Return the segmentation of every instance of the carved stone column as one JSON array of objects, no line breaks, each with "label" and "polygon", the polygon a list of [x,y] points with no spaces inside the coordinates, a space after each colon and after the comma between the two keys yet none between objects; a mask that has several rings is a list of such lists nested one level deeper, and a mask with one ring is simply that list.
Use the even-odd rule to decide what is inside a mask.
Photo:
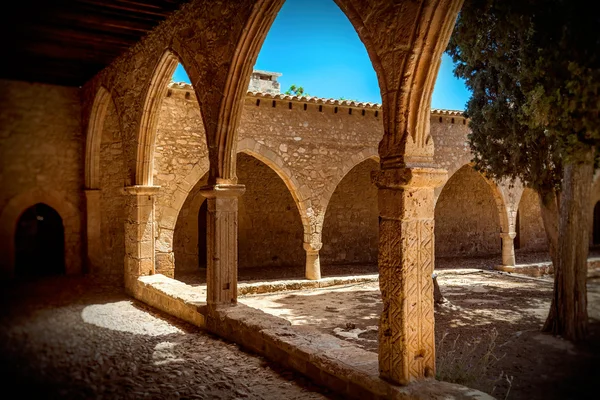
[{"label": "carved stone column", "polygon": [[316,280],[321,279],[321,275],[320,262],[319,252],[322,246],[322,243],[316,244],[306,243],[306,242],[302,244],[306,252],[306,266],[305,275],[306,279],[312,280]]},{"label": "carved stone column", "polygon": [[515,259],[514,240],[516,236],[516,232],[510,232],[508,233],[504,232],[500,234],[502,241],[502,266],[506,269],[512,269],[516,263]]},{"label": "carved stone column", "polygon": [[207,200],[207,303],[212,305],[221,304],[235,304],[237,300],[237,276],[238,254],[238,199],[245,191],[245,186],[236,184],[217,184],[201,187],[200,192]]},{"label": "carved stone column", "polygon": [[378,200],[380,217],[379,228],[379,260],[380,286],[384,306],[379,326],[379,368],[381,377],[399,384],[406,384],[415,379],[435,376],[434,305],[432,275],[434,268],[434,188],[446,180],[447,171],[439,169],[422,167],[387,168],[373,173],[373,180],[378,188]]},{"label": "carved stone column", "polygon": [[125,269],[124,274],[126,290],[131,293],[135,288],[137,277],[154,274],[155,250],[154,219],[154,208],[155,198],[160,186],[147,186],[137,185],[124,188],[127,195],[126,208],[125,235]]},{"label": "carved stone column", "polygon": [[85,189],[86,203],[86,253],[85,272],[93,272],[101,265],[102,251],[101,222],[101,190],[97,189]]}]

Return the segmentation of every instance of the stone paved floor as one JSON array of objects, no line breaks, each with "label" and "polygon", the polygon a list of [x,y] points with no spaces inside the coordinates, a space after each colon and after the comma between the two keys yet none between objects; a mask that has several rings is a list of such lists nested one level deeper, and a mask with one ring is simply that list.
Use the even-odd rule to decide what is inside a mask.
[{"label": "stone paved floor", "polygon": [[0,288],[2,299],[0,306],[0,365],[4,391],[22,398],[69,399],[306,399],[336,398],[323,388],[316,387],[301,376],[273,365],[261,358],[241,351],[237,346],[220,340],[191,326],[156,312],[126,296],[122,291],[101,286],[88,279],[62,277],[39,282]]}]

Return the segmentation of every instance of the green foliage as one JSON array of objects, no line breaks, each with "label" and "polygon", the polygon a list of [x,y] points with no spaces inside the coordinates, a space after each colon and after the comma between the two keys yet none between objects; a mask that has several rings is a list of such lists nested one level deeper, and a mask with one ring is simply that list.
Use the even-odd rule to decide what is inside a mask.
[{"label": "green foliage", "polygon": [[563,163],[575,157],[584,146],[596,146],[600,139],[600,42],[592,27],[600,25],[600,18],[579,0],[465,0],[447,51],[456,63],[455,75],[464,78],[473,95],[467,105],[465,113],[471,120],[472,133],[469,138],[476,168],[495,178],[518,178],[535,189],[556,187],[560,181]]},{"label": "green foliage", "polygon": [[286,95],[301,96],[309,96],[309,94],[304,92],[304,88],[301,86],[297,86],[294,84],[292,84],[289,89],[285,92]]}]

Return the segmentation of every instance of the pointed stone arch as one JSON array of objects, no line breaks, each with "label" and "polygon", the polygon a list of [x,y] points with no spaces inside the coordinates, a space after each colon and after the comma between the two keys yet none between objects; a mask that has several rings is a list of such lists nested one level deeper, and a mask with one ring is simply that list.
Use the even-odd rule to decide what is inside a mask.
[{"label": "pointed stone arch", "polygon": [[15,241],[15,230],[21,214],[30,207],[40,203],[46,204],[57,212],[63,220],[65,240],[65,269],[67,274],[76,274],[82,271],[81,237],[80,239],[81,226],[79,210],[60,192],[38,188],[35,188],[11,198],[0,214],[0,272],[3,276],[12,277],[14,273],[15,253],[14,249]]},{"label": "pointed stone arch", "polygon": [[110,102],[114,102],[110,93],[104,86],[100,86],[97,92],[93,102],[86,133],[85,168],[85,185],[86,189],[100,189],[100,150],[102,138],[102,133],[106,114]]},{"label": "pointed stone arch", "polygon": [[500,254],[500,237],[508,223],[507,213],[503,197],[499,187],[491,180],[486,178],[468,163],[459,168],[448,180],[440,196],[440,201],[436,204],[435,213],[435,225],[436,245],[438,249],[438,253],[444,256],[462,256]]},{"label": "pointed stone arch", "polygon": [[168,90],[168,85],[179,62],[179,58],[174,51],[168,49],[163,53],[154,69],[145,94],[141,118],[137,135],[136,167],[135,174],[135,185],[152,186],[153,180],[154,147],[155,145],[157,124],[161,105]]},{"label": "pointed stone arch", "polygon": [[355,167],[368,159],[372,159],[378,162],[380,161],[378,152],[376,148],[367,147],[349,157],[343,159],[343,161],[335,180],[332,180],[323,192],[323,214],[325,214],[329,200],[340,183],[349,172]]},{"label": "pointed stone arch", "polygon": [[237,146],[237,153],[245,153],[254,157],[262,162],[274,171],[283,181],[291,194],[298,209],[304,230],[305,239],[310,233],[310,224],[311,202],[310,200],[311,194],[308,188],[300,184],[289,168],[286,167],[282,158],[266,146],[251,138],[245,138],[240,141]]},{"label": "pointed stone arch", "polygon": [[[514,231],[514,222],[511,223],[510,208],[509,209],[507,200],[499,184],[497,183],[480,172],[475,170],[484,180],[490,188],[498,211],[502,232],[509,232],[512,223],[513,227],[512,231]],[[438,188],[439,192],[435,199],[435,203],[436,203],[446,185],[455,174],[468,166],[473,168],[473,163],[469,162],[454,170],[451,175],[449,175],[446,181]]]}]

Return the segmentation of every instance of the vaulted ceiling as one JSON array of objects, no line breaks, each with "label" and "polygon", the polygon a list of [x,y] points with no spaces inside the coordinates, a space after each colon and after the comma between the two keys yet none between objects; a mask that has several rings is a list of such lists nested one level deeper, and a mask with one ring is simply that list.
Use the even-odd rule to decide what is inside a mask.
[{"label": "vaulted ceiling", "polygon": [[126,50],[188,0],[16,0],[5,4],[0,15],[0,41],[2,48],[0,67],[0,78],[22,80],[72,86],[81,86]]}]

